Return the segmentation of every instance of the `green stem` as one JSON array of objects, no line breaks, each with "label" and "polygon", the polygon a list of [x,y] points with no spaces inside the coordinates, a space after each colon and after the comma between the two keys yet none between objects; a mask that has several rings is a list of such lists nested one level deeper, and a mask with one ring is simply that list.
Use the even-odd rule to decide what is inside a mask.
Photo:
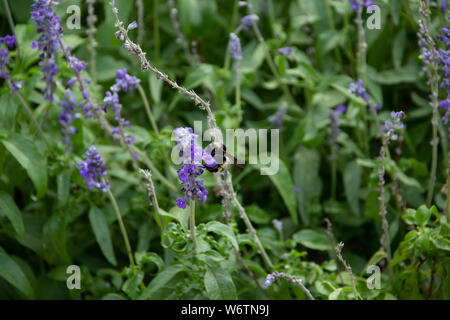
[{"label": "green stem", "polygon": [[239,61],[235,61],[235,101],[238,112],[241,108],[241,100],[240,87],[239,68]]},{"label": "green stem", "polygon": [[337,171],[337,163],[336,165],[337,157],[336,150],[335,146],[332,146],[332,153],[331,166],[332,172],[331,191],[331,196],[334,201],[336,198],[336,191]]},{"label": "green stem", "polygon": [[138,88],[138,90],[143,101],[147,116],[152,127],[155,132],[155,133],[159,135],[159,130],[151,111],[149,102],[147,97],[145,91],[139,83]]},{"label": "green stem", "polygon": [[272,36],[275,36],[275,18],[273,2],[272,0],[269,0],[268,3],[269,18],[272,34]]},{"label": "green stem", "polygon": [[438,157],[438,142],[437,133],[438,126],[436,122],[438,121],[437,116],[437,108],[433,107],[432,130],[432,160],[430,174],[428,190],[427,197],[427,206],[430,207],[433,199],[435,180],[436,180],[436,176]]},{"label": "green stem", "polygon": [[196,247],[195,228],[195,200],[191,199],[190,200],[190,232],[191,238],[193,243],[194,251],[196,251]]},{"label": "green stem", "polygon": [[156,65],[159,65],[160,59],[160,45],[159,28],[158,7],[158,0],[153,0],[153,31],[154,49],[154,53],[155,61]]},{"label": "green stem", "polygon": [[130,263],[130,264],[133,268],[135,265],[133,257],[131,248],[126,230],[121,216],[120,211],[114,196],[113,195],[110,189],[108,187],[107,192],[107,193],[110,199],[117,217],[121,231],[124,240]]},{"label": "green stem", "polygon": [[[232,28],[233,31],[237,23],[238,14],[239,12],[239,8],[238,4],[239,0],[235,0],[234,3],[233,7],[232,20],[231,24]],[[222,67],[226,70],[228,70],[230,66],[230,53],[227,46],[227,49],[225,55],[224,67]]]},{"label": "green stem", "polygon": [[[335,25],[333,20],[332,11],[331,7],[328,0],[325,0],[327,15],[329,26],[332,31],[335,31]],[[337,47],[334,48],[334,52],[337,62],[340,64],[338,65],[342,65],[342,59],[339,48]]]}]

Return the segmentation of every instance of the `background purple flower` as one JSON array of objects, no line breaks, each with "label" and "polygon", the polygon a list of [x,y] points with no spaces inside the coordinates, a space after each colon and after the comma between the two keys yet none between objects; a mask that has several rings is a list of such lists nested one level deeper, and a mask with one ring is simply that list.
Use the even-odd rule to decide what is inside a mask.
[{"label": "background purple flower", "polygon": [[285,56],[289,56],[292,52],[292,47],[288,46],[285,47],[280,48],[279,47],[278,52],[281,54]]},{"label": "background purple flower", "polygon": [[236,34],[232,33],[231,32],[230,37],[228,47],[231,54],[231,58],[235,60],[239,60],[242,59],[242,50],[240,40],[238,36]]},{"label": "background purple flower", "polygon": [[71,151],[73,146],[70,137],[78,131],[72,126],[72,122],[76,117],[76,100],[74,94],[71,90],[67,90],[64,95],[64,100],[57,104],[62,107],[62,112],[61,110],[59,121],[63,135],[62,141],[66,144],[69,151]]},{"label": "background purple flower", "polygon": [[40,60],[40,64],[44,75],[43,79],[47,85],[44,95],[44,98],[50,102],[53,102],[54,98],[54,91],[55,83],[54,76],[59,73],[59,68],[56,63],[55,58],[55,54],[60,50],[59,41],[62,34],[62,29],[59,21],[60,17],[53,11],[52,6],[58,4],[58,1],[38,0],[34,0],[34,2],[31,6],[31,18],[35,21],[39,35],[39,40],[32,43],[31,47],[41,51]]}]

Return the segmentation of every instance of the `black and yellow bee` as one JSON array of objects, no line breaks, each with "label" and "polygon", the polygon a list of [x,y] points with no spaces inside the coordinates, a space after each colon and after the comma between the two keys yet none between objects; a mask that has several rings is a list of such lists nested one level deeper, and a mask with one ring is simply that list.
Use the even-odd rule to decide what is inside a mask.
[{"label": "black and yellow bee", "polygon": [[241,168],[245,168],[245,165],[241,164],[238,163],[236,158],[231,155],[226,151],[226,146],[221,143],[217,142],[213,142],[215,143],[212,143],[212,150],[210,151],[210,155],[214,158],[216,154],[219,150],[222,152],[223,158],[221,162],[215,161],[217,162],[215,166],[211,167],[205,166],[208,171],[213,173],[221,171],[224,167],[228,160],[228,159],[232,160],[234,165],[236,165]]}]

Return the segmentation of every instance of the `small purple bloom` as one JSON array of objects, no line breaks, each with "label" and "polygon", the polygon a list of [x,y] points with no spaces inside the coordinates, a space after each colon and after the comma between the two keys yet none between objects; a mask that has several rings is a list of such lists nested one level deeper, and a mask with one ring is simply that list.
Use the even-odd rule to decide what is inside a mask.
[{"label": "small purple bloom", "polygon": [[72,122],[76,117],[76,100],[74,94],[71,90],[67,90],[64,95],[64,100],[57,104],[63,108],[60,114],[59,122],[61,126],[61,130],[63,134],[62,142],[66,144],[69,151],[71,151],[73,146],[70,137],[78,131],[72,126]]},{"label": "small purple bloom", "polygon": [[363,81],[362,79],[358,79],[356,83],[351,83],[349,86],[348,91],[353,94],[354,94],[359,97],[360,97],[368,103],[369,102],[369,98],[366,90],[363,85]]},{"label": "small purple bloom", "polygon": [[244,29],[246,29],[253,26],[255,23],[259,21],[259,17],[257,15],[253,14],[245,16],[241,19],[241,24],[243,25]]},{"label": "small purple bloom", "polygon": [[372,1],[368,0],[349,0],[350,4],[351,4],[352,8],[354,11],[358,11],[359,9],[359,5],[362,5],[364,7],[368,7],[372,5],[376,5],[376,3]]},{"label": "small purple bloom", "polygon": [[109,187],[109,181],[105,179],[107,174],[105,165],[102,158],[98,152],[95,146],[91,146],[86,152],[85,154],[87,158],[86,161],[81,162],[76,165],[80,168],[80,176],[85,179],[86,183],[91,190],[95,188],[99,189],[103,192],[107,191]]},{"label": "small purple bloom", "polygon": [[268,274],[265,281],[264,285],[267,287],[270,287],[273,282],[275,281],[275,277],[271,274]]},{"label": "small purple bloom", "polygon": [[232,33],[231,32],[230,37],[228,47],[231,54],[231,58],[235,60],[239,60],[242,59],[242,50],[240,40],[238,36],[236,34]]},{"label": "small purple bloom", "polygon": [[0,37],[0,44],[3,43],[5,43],[9,49],[12,49],[15,45],[17,41],[16,36],[14,35],[7,35],[3,37]]},{"label": "small purple bloom", "polygon": [[269,122],[275,127],[277,128],[281,128],[283,124],[285,115],[286,115],[288,109],[286,103],[282,104],[275,114],[269,118]]},{"label": "small purple bloom", "polygon": [[403,128],[404,128],[404,123],[403,125],[402,121],[405,117],[405,113],[402,111],[398,112],[392,111],[390,115],[391,119],[386,120],[384,124],[381,128],[382,132],[386,133],[385,134],[385,137],[387,141],[391,140],[396,140],[398,135],[395,132]]},{"label": "small purple bloom", "polygon": [[289,56],[290,55],[292,51],[292,47],[288,46],[280,48],[279,47],[278,51],[281,55],[285,56]]},{"label": "small purple bloom", "polygon": [[137,28],[138,26],[137,22],[135,21],[134,21],[128,25],[127,30],[132,30]]},{"label": "small purple bloom", "polygon": [[330,144],[335,148],[337,148],[338,144],[338,138],[341,133],[341,131],[339,128],[340,124],[339,119],[340,115],[346,112],[347,108],[345,105],[339,105],[335,109],[331,109],[329,112],[329,117],[331,125],[330,124],[331,129],[329,139]]}]

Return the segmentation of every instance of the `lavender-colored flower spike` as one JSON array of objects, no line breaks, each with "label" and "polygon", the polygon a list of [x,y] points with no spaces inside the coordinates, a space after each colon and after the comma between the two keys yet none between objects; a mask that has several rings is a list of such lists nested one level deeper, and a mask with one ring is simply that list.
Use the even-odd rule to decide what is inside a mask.
[{"label": "lavender-colored flower spike", "polygon": [[231,54],[231,58],[235,60],[239,60],[242,59],[242,50],[240,40],[238,36],[236,34],[232,33],[231,32],[228,47],[229,47],[229,51]]},{"label": "lavender-colored flower spike", "polygon": [[107,91],[104,100],[104,104],[103,109],[106,113],[109,106],[113,111],[114,117],[118,124],[118,126],[112,129],[112,135],[122,135],[124,139],[127,144],[132,144],[135,140],[134,136],[128,137],[124,131],[124,127],[129,126],[130,122],[124,119],[121,115],[122,106],[119,100],[119,92],[122,90],[126,92],[135,90],[138,85],[138,80],[136,77],[128,75],[126,69],[119,69],[116,73],[116,79],[115,84],[110,87],[111,91]]},{"label": "lavender-colored flower spike", "polygon": [[264,285],[267,287],[270,287],[273,282],[275,281],[275,277],[271,274],[268,274],[265,281]]},{"label": "lavender-colored flower spike", "polygon": [[243,25],[244,29],[250,28],[251,27],[256,23],[259,21],[259,17],[255,14],[251,14],[251,15],[244,16],[241,20],[241,24]]},{"label": "lavender-colored flower spike", "polygon": [[390,115],[391,119],[386,120],[384,124],[381,129],[384,132],[386,140],[388,141],[397,139],[397,135],[395,132],[403,128],[404,128],[404,123],[403,125],[402,121],[405,117],[405,113],[402,111],[398,112],[392,111]]},{"label": "lavender-colored flower spike", "polygon": [[288,46],[280,48],[279,47],[278,51],[281,55],[288,56],[292,53],[292,47]]},{"label": "lavender-colored flower spike", "polygon": [[[17,81],[11,80],[10,74],[7,69],[7,65],[10,63],[9,56],[10,51],[7,49],[0,48],[0,77],[6,80],[9,84],[12,93],[14,93],[20,89],[23,85],[23,81]],[[7,47],[7,48],[11,49],[15,46],[16,42],[16,37],[13,35],[8,35],[0,38],[0,47],[3,42]]]},{"label": "lavender-colored flower spike", "polygon": [[[203,167],[206,166],[212,167],[216,164],[213,158],[200,147],[194,144],[198,136],[194,134],[192,128],[187,127],[185,128],[176,128],[173,132],[173,136],[177,142],[177,146],[181,154],[182,160],[182,165],[178,171],[178,175],[183,192],[185,192],[185,196],[176,200],[177,206],[182,209],[186,208],[187,199],[206,201],[208,192],[203,185],[203,180],[197,178],[204,172]],[[203,163],[204,160],[205,165]]]},{"label": "lavender-colored flower spike", "polygon": [[91,190],[95,188],[99,189],[103,192],[107,191],[109,187],[109,181],[105,179],[107,174],[105,165],[102,158],[98,152],[95,146],[91,146],[86,152],[85,154],[87,158],[86,161],[81,162],[76,165],[80,168],[80,176],[85,179],[86,183]]},{"label": "lavender-colored flower spike", "polygon": [[34,0],[34,2],[31,6],[31,17],[35,22],[37,26],[37,31],[40,35],[39,40],[31,44],[32,48],[37,49],[41,51],[40,60],[40,64],[44,75],[43,80],[47,83],[47,88],[45,89],[44,98],[50,102],[53,102],[54,98],[54,91],[55,83],[54,76],[60,72],[55,60],[55,54],[60,50],[59,42],[62,32],[62,28],[59,21],[60,17],[53,11],[52,6],[58,4],[58,1],[40,0]]},{"label": "lavender-colored flower spike", "polygon": [[363,85],[363,81],[362,79],[358,79],[356,83],[351,83],[349,86],[348,91],[353,94],[354,94],[359,97],[361,97],[367,104],[369,101],[369,97],[366,90]]},{"label": "lavender-colored flower spike", "polygon": [[340,115],[346,112],[347,107],[343,105],[339,105],[335,109],[331,109],[329,113],[329,115],[331,126],[330,124],[331,130],[329,140],[330,144],[334,147],[337,148],[337,142],[338,138],[341,133],[341,131],[339,128],[340,125],[339,120]]},{"label": "lavender-colored flower spike", "polygon": [[64,95],[64,100],[57,104],[63,108],[60,115],[59,121],[63,135],[62,141],[66,144],[69,151],[71,151],[73,146],[70,137],[78,131],[72,126],[72,122],[76,117],[76,100],[74,94],[71,90],[67,90]]},{"label": "lavender-colored flower spike", "polygon": [[275,114],[269,118],[269,121],[273,126],[277,128],[281,128],[283,124],[285,115],[286,115],[288,107],[285,103],[283,104],[282,104]]}]

